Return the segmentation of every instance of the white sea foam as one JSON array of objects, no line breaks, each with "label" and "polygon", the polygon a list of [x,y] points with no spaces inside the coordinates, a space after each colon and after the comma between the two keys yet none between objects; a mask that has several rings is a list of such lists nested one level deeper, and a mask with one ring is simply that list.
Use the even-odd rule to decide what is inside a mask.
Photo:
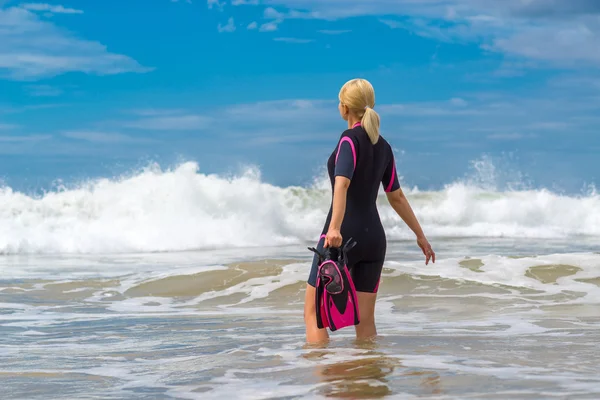
[{"label": "white sea foam", "polygon": [[[256,170],[250,169],[236,177],[223,177],[199,173],[197,163],[187,162],[170,171],[154,166],[127,177],[90,181],[71,189],[61,188],[38,197],[17,192],[6,186],[0,188],[0,253],[9,254],[40,253],[93,253],[176,251],[236,247],[272,246],[298,243],[318,237],[330,204],[331,194],[325,178],[318,180],[313,187],[279,187],[263,182]],[[593,190],[582,196],[561,195],[547,190],[499,190],[480,178],[457,181],[436,192],[423,192],[416,188],[405,191],[428,236],[563,238],[575,235],[600,236],[600,196]],[[379,210],[390,240],[410,238],[412,234],[386,202],[382,193]],[[485,173],[490,168],[478,167]]]}]

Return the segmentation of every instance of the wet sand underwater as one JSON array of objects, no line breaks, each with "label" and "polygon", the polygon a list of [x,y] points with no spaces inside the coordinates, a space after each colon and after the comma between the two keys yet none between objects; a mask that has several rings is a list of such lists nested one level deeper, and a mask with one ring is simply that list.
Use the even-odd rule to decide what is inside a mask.
[{"label": "wet sand underwater", "polygon": [[391,241],[377,305],[378,339],[368,342],[356,342],[352,327],[333,333],[326,347],[305,345],[302,307],[311,254],[302,246],[144,254],[59,256],[8,255],[0,257],[0,375],[5,399],[309,399],[332,398],[363,399],[480,399],[599,398],[600,332],[600,254],[593,252],[594,241],[579,240],[576,248],[567,241],[531,240],[436,239],[433,243],[439,256],[437,264],[425,266],[413,241]]}]

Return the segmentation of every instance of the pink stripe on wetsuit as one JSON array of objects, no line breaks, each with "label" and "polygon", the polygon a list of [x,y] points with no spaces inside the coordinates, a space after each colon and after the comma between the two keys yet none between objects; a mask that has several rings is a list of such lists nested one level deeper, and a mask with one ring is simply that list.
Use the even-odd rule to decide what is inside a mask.
[{"label": "pink stripe on wetsuit", "polygon": [[385,190],[385,192],[391,192],[394,184],[395,182],[396,176],[395,163],[392,158],[392,173],[388,184]]},{"label": "pink stripe on wetsuit", "polygon": [[337,163],[342,145],[345,142],[349,143],[350,146],[352,151],[353,156],[354,168],[356,168],[356,152],[354,144],[350,138],[346,137],[345,137],[343,138],[342,138],[338,147],[338,151],[336,155],[336,163]]}]

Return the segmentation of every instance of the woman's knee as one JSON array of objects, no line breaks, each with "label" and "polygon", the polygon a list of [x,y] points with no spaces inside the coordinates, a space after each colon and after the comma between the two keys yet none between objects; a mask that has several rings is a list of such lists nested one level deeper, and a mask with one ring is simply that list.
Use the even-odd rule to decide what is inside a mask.
[{"label": "woman's knee", "polygon": [[315,297],[315,288],[309,284],[307,284],[306,289],[304,305],[304,318],[305,322],[310,320],[311,317],[315,318],[316,312],[316,307],[314,299]]},{"label": "woman's knee", "polygon": [[361,322],[365,321],[365,325],[370,323],[374,323],[375,318],[374,316],[376,297],[377,299],[377,293],[357,292],[357,297],[359,306],[360,318]]},{"label": "woman's knee", "polygon": [[316,317],[316,309],[313,304],[313,306],[309,305],[305,305],[304,310],[304,321],[307,322]]}]

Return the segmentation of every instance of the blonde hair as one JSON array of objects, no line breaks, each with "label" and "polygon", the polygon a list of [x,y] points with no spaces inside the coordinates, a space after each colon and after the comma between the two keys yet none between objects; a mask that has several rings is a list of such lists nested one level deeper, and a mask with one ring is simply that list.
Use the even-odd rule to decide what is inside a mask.
[{"label": "blonde hair", "polygon": [[355,114],[361,119],[361,125],[366,131],[372,143],[376,144],[379,138],[380,118],[377,112],[373,110],[375,103],[375,94],[374,89],[370,82],[364,79],[354,79],[345,83],[341,89],[339,95],[340,102],[345,105]]}]

